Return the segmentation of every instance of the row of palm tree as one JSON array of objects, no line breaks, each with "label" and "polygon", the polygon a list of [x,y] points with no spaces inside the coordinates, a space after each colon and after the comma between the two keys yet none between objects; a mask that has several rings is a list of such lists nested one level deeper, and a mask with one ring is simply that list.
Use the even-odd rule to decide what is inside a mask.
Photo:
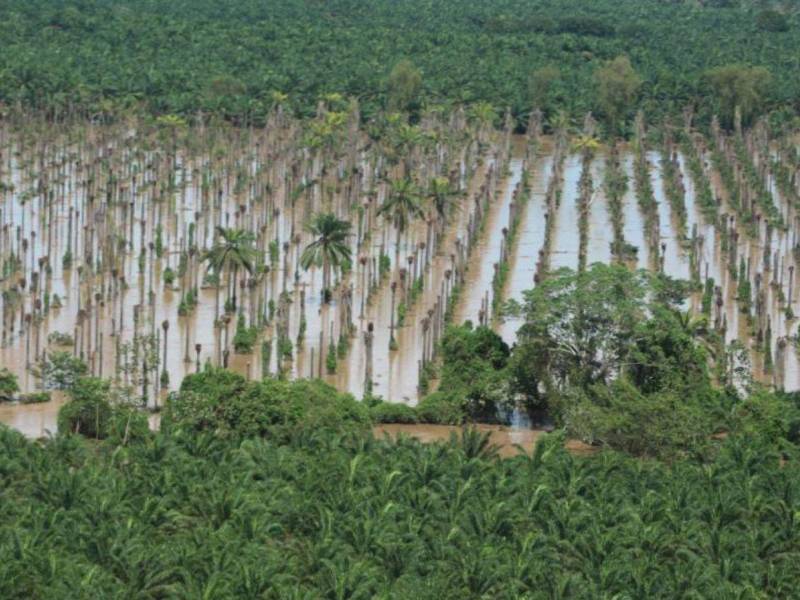
[{"label": "row of palm tree", "polygon": [[427,599],[486,598],[795,598],[800,574],[800,480],[796,446],[784,449],[792,459],[782,465],[775,449],[751,439],[730,438],[709,465],[686,461],[670,465],[607,453],[588,458],[570,456],[558,435],[539,444],[534,453],[500,461],[485,436],[467,431],[462,440],[426,445],[405,438],[396,442],[302,430],[285,445],[263,439],[229,439],[209,433],[166,432],[108,453],[66,435],[37,445],[2,427],[4,510],[0,512],[0,578],[7,598],[414,598]]}]

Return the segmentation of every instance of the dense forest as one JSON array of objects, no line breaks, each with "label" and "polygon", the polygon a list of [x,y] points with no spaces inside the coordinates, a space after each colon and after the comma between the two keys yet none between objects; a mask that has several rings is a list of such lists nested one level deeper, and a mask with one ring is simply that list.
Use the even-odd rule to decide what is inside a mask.
[{"label": "dense forest", "polygon": [[366,3],[349,0],[288,0],[280,2],[191,0],[165,3],[152,0],[10,0],[0,5],[0,101],[11,106],[37,107],[54,116],[75,112],[100,117],[138,109],[183,115],[218,114],[237,121],[262,120],[277,98],[285,98],[299,115],[312,115],[319,97],[332,93],[358,98],[366,116],[390,105],[392,70],[407,63],[419,78],[408,100],[424,105],[488,102],[499,108],[510,107],[522,126],[531,105],[543,108],[549,114],[561,109],[578,119],[591,109],[600,114],[607,110],[597,90],[596,71],[618,56],[627,54],[641,82],[636,99],[651,120],[678,113],[692,103],[705,122],[727,102],[724,88],[714,78],[714,69],[731,65],[763,69],[757,108],[771,112],[783,123],[797,111],[800,28],[793,4],[730,0],[669,2],[664,0],[511,0],[379,1]]}]

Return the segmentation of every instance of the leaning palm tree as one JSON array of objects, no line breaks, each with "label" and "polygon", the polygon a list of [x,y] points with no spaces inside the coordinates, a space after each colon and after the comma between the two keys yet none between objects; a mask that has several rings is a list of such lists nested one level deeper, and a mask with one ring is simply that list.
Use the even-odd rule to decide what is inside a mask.
[{"label": "leaning palm tree", "polygon": [[409,178],[391,180],[389,194],[377,213],[389,216],[395,225],[397,234],[396,243],[396,253],[399,253],[400,241],[411,220],[422,217],[423,211],[421,204],[421,194],[416,184]]},{"label": "leaning palm tree", "polygon": [[257,256],[257,251],[253,245],[253,234],[244,230],[217,226],[216,230],[218,238],[217,242],[204,255],[203,260],[209,263],[209,267],[217,277],[217,300],[216,313],[219,318],[219,293],[223,271],[232,272],[232,276],[228,280],[229,298],[231,309],[236,310],[236,293],[239,269],[243,269],[249,274],[253,273],[255,260]]},{"label": "leaning palm tree", "polygon": [[338,219],[333,213],[316,213],[307,226],[307,231],[315,238],[305,248],[300,258],[301,265],[306,271],[313,265],[323,267],[323,292],[326,299],[330,281],[330,268],[339,269],[345,261],[349,261],[351,256],[351,250],[347,240],[350,235],[351,223]]}]

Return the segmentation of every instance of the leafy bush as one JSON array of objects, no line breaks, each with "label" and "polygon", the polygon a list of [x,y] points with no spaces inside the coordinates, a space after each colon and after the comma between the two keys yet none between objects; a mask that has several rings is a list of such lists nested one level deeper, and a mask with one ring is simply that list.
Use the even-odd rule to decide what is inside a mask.
[{"label": "leafy bush", "polygon": [[16,376],[5,367],[0,369],[0,401],[8,401],[12,399],[15,393],[19,391],[18,381]]},{"label": "leafy bush", "polygon": [[440,424],[461,424],[466,420],[467,416],[466,400],[462,394],[438,391],[428,395],[422,399],[416,408],[416,414],[419,422],[423,423]]},{"label": "leafy bush", "polygon": [[63,351],[58,351],[50,354],[45,357],[41,366],[41,372],[44,388],[50,390],[67,390],[71,388],[79,378],[87,374],[88,368],[86,364],[78,357],[74,357],[71,353]]},{"label": "leafy bush", "polygon": [[19,400],[22,404],[26,404],[43,403],[51,401],[51,396],[49,392],[34,392],[20,395]]},{"label": "leafy bush", "polygon": [[109,381],[91,377],[80,377],[69,390],[70,400],[60,408],[58,415],[58,431],[73,433],[96,439],[108,439],[111,444],[126,443],[131,440],[141,440],[150,433],[146,416],[131,406],[111,404],[110,399],[111,387]]},{"label": "leafy bush", "polygon": [[461,414],[469,420],[487,422],[497,422],[499,413],[507,408],[511,400],[506,369],[510,354],[509,346],[490,328],[483,326],[475,328],[468,321],[465,325],[448,327],[441,343],[442,365],[440,371],[439,390],[445,394],[436,403],[442,402],[446,398],[454,402],[453,414],[445,413],[446,421],[438,420],[434,422],[454,422],[455,415]]},{"label": "leafy bush", "polygon": [[50,344],[56,346],[71,346],[74,344],[74,340],[73,336],[67,333],[60,332],[54,331],[48,335],[47,339]]},{"label": "leafy bush", "polygon": [[258,337],[258,328],[253,326],[247,327],[244,315],[240,314],[238,318],[236,330],[233,340],[233,344],[235,352],[241,354],[246,354],[252,352]]},{"label": "leafy bush", "polygon": [[300,431],[362,429],[370,424],[369,409],[350,395],[339,393],[335,388],[319,380],[286,381],[267,377],[261,381],[247,381],[244,377],[226,370],[212,367],[184,378],[179,392],[169,397],[162,418],[162,426],[214,431],[222,434],[246,437],[265,436],[285,441]]},{"label": "leafy bush", "polygon": [[418,421],[415,409],[405,404],[399,403],[382,402],[370,408],[370,413],[374,421],[378,423],[393,423],[412,424]]},{"label": "leafy bush", "polygon": [[645,394],[627,381],[618,380],[609,386],[599,385],[588,392],[574,390],[560,401],[559,421],[566,429],[568,436],[577,438],[588,443],[605,445],[637,456],[652,457],[671,460],[682,457],[703,455],[709,446],[711,435],[714,431],[712,416],[717,406],[702,406],[696,401],[689,401],[680,394],[667,391]]},{"label": "leafy bush", "polygon": [[107,400],[111,385],[106,381],[89,377],[83,377],[76,380],[70,388],[69,392],[71,399],[60,408],[58,415],[58,425],[59,431],[76,433],[93,438],[103,438],[107,436],[109,423],[112,413],[111,403]]}]

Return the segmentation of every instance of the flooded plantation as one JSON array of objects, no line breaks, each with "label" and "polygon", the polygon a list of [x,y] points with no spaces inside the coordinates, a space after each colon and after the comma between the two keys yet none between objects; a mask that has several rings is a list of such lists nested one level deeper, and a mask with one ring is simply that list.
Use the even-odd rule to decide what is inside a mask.
[{"label": "flooded plantation", "polygon": [[[770,138],[763,123],[744,133],[701,135],[690,124],[654,137],[641,120],[631,146],[605,147],[594,139],[591,118],[580,133],[560,130],[545,139],[536,112],[525,135],[513,135],[510,117],[500,130],[465,112],[427,114],[418,127],[387,120],[379,132],[362,127],[355,107],[321,102],[316,119],[300,123],[277,109],[263,129],[193,125],[167,117],[154,124],[56,125],[6,122],[0,130],[0,244],[2,335],[0,364],[18,376],[23,392],[55,388],[53,360],[66,354],[82,359],[91,374],[111,378],[140,404],[156,408],[184,377],[208,363],[227,366],[253,379],[273,373],[293,378],[320,377],[359,398],[370,392],[393,402],[417,403],[425,366],[436,359],[437,345],[448,322],[488,323],[513,344],[520,321],[503,315],[504,301],[518,299],[554,268],[584,269],[593,262],[619,262],[689,281],[692,291],[688,307],[731,342],[737,339],[748,352],[759,380],[790,390],[800,388],[797,364],[796,277],[800,197],[796,175],[800,156],[792,139]],[[49,404],[3,406],[0,419],[26,431],[45,422]]]}]

